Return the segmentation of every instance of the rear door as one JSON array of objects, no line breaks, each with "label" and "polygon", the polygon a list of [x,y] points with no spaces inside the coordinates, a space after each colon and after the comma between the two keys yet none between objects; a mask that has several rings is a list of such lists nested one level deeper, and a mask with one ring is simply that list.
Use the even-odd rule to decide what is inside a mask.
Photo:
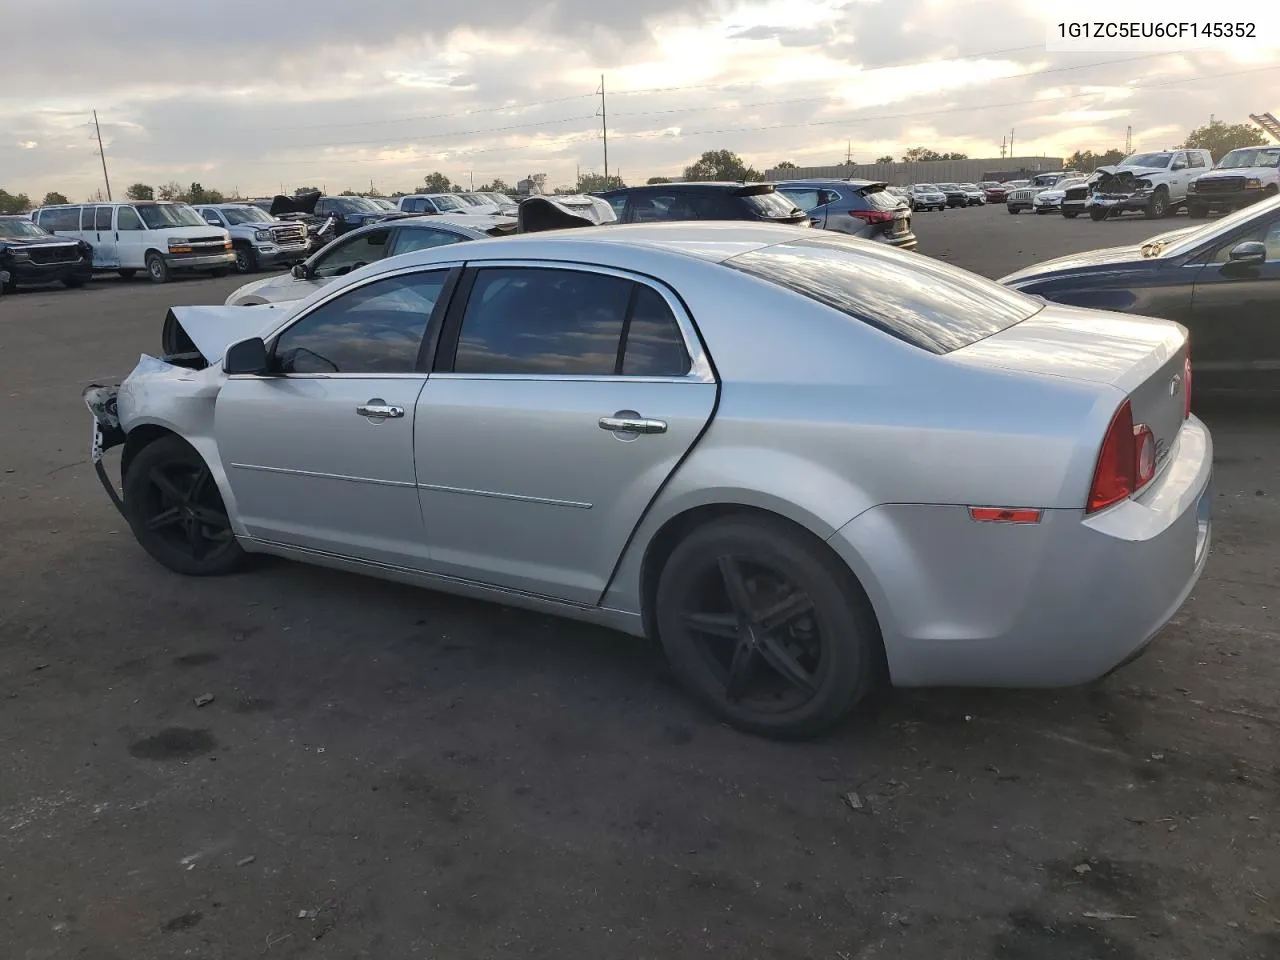
[{"label": "rear door", "polygon": [[468,269],[446,319],[433,372],[422,393],[415,422],[415,448],[420,498],[434,572],[581,604],[597,604],[629,536],[661,486],[699,436],[714,409],[717,387],[690,321],[673,292],[651,280],[593,266],[507,262]]},{"label": "rear door", "polygon": [[[1215,379],[1215,386],[1236,389],[1272,389],[1280,379],[1280,257],[1280,212],[1274,212],[1222,244],[1209,255],[1207,264],[1196,274],[1189,322],[1193,369]],[[1230,250],[1247,241],[1264,243],[1267,261],[1253,265],[1230,262]]]},{"label": "rear door", "polygon": [[118,235],[116,231],[114,219],[116,210],[115,206],[99,206],[95,209],[94,226],[95,240],[90,241],[94,247],[94,263],[96,267],[118,268],[120,264],[118,245]]}]

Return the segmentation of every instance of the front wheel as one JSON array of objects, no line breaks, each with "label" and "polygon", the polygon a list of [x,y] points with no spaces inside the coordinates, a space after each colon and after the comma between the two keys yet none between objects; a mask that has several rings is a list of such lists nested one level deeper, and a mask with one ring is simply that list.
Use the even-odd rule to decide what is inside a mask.
[{"label": "front wheel", "polygon": [[815,735],[843,718],[871,689],[882,660],[878,628],[868,600],[851,573],[821,542],[777,519],[729,517],[700,527],[676,547],[660,574],[656,600],[656,627],[674,671],[690,691],[726,721],[743,730],[770,737],[797,738]]},{"label": "front wheel", "polygon": [[189,576],[211,576],[229,573],[242,563],[245,555],[235,538],[220,493],[207,465],[194,448],[177,436],[168,436],[155,441],[141,450],[130,463],[123,484],[124,512],[137,541],[157,561],[172,571]]},{"label": "front wheel", "polygon": [[1064,211],[1062,214],[1064,218],[1069,219],[1075,219],[1078,215],[1078,211]]},{"label": "front wheel", "polygon": [[1020,209],[1011,206],[1006,209],[1008,209],[1008,213],[1012,215],[1016,215],[1020,213]]},{"label": "front wheel", "polygon": [[1145,219],[1160,219],[1167,216],[1170,208],[1168,195],[1163,191],[1157,191],[1150,200],[1144,212]]},{"label": "front wheel", "polygon": [[256,252],[252,247],[245,245],[238,245],[235,249],[236,264],[235,269],[242,274],[248,274],[257,272],[259,268],[258,258]]},{"label": "front wheel", "polygon": [[152,252],[146,256],[146,269],[151,280],[156,283],[168,283],[172,277],[172,273],[168,263],[160,254]]}]

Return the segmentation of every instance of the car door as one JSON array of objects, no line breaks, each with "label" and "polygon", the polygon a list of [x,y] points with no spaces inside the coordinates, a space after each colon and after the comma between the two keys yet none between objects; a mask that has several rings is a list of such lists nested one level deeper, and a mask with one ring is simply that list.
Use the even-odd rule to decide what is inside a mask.
[{"label": "car door", "polygon": [[145,267],[145,255],[147,247],[145,227],[135,208],[131,206],[119,206],[116,213],[117,256],[121,270],[135,270]]},{"label": "car door", "polygon": [[97,206],[94,212],[94,235],[97,240],[89,240],[94,248],[94,265],[113,269],[119,267],[118,236],[116,232],[114,220],[116,208],[112,206]]},{"label": "car door", "polygon": [[[1275,212],[1217,246],[1195,278],[1190,321],[1193,369],[1226,382],[1221,385],[1238,389],[1271,388],[1280,380],[1280,213]],[[1240,244],[1252,241],[1264,244],[1266,261],[1258,265],[1230,261],[1230,252]]]},{"label": "car door", "polygon": [[427,553],[417,492],[413,447],[417,400],[427,377],[420,355],[435,310],[446,298],[451,269],[436,268],[379,277],[340,292],[309,309],[269,342],[270,376],[230,376],[219,392],[215,408],[215,436],[238,514],[249,536],[263,541],[394,566],[423,568]]},{"label": "car door", "polygon": [[652,499],[703,430],[715,405],[717,387],[693,327],[676,296],[655,281],[593,266],[509,262],[467,270],[448,313],[433,371],[420,399],[414,428],[419,490],[434,572],[585,605],[598,603],[625,544]]}]

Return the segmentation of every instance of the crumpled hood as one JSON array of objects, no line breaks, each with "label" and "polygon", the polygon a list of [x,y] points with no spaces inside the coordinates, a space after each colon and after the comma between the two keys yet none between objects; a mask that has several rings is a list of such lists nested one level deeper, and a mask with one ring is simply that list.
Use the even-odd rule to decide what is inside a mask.
[{"label": "crumpled hood", "polygon": [[1095,173],[1101,173],[1113,176],[1124,173],[1130,174],[1136,178],[1168,173],[1166,169],[1147,167],[1131,167],[1120,165],[1108,165],[1095,168]]},{"label": "crumpled hood", "polygon": [[290,314],[298,302],[252,306],[195,306],[173,307],[167,313],[162,332],[162,345],[165,353],[170,355],[197,352],[212,366],[223,357],[229,346],[256,336],[265,336],[274,331]]},{"label": "crumpled hood", "polygon": [[0,235],[0,247],[24,247],[22,248],[49,246],[75,246],[80,242],[76,239],[52,235],[40,237],[23,236],[13,237]]}]

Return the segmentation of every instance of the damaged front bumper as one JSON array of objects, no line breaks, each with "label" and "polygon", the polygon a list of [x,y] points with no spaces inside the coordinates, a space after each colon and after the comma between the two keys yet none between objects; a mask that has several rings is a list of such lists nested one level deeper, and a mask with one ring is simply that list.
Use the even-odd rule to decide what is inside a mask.
[{"label": "damaged front bumper", "polygon": [[107,474],[104,462],[105,451],[125,443],[126,435],[120,423],[117,405],[120,381],[104,384],[94,383],[84,389],[82,396],[92,415],[91,459],[95,472],[112,502],[123,515],[124,507],[120,492]]}]

